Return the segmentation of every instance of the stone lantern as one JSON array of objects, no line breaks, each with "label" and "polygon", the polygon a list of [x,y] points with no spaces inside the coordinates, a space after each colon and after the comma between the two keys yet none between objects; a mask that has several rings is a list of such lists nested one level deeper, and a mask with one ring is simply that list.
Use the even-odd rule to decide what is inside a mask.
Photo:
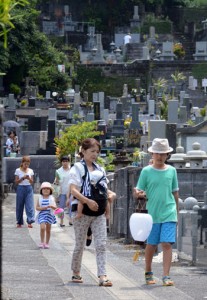
[{"label": "stone lantern", "polygon": [[167,161],[170,163],[172,163],[175,168],[184,168],[186,163],[185,160],[186,154],[184,152],[184,148],[182,146],[178,146],[176,149],[176,153],[172,154],[170,159]]},{"label": "stone lantern", "polygon": [[202,168],[203,166],[203,160],[205,160],[207,159],[207,155],[206,152],[201,150],[200,147],[200,143],[196,142],[194,144],[193,142],[192,148],[193,150],[188,151],[185,157],[184,156],[185,161],[190,163],[190,168]]}]

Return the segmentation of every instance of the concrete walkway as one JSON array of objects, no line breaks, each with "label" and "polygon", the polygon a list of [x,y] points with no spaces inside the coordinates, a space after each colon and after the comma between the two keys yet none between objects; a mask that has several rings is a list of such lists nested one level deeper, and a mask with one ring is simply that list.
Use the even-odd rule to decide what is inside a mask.
[{"label": "concrete walkway", "polygon": [[71,299],[84,300],[94,299],[107,300],[116,299],[127,300],[133,300],[137,299],[142,300],[159,299],[164,300],[207,299],[207,260],[205,265],[193,267],[189,265],[189,261],[180,261],[172,264],[171,275],[175,283],[175,287],[163,287],[161,279],[162,277],[162,264],[158,262],[153,262],[153,269],[157,280],[157,284],[152,286],[146,286],[144,279],[144,258],[142,254],[135,264],[132,259],[137,246],[122,244],[121,239],[115,240],[109,237],[107,251],[108,262],[107,264],[108,276],[113,282],[113,287],[109,288],[99,287],[96,272],[96,266],[94,246],[86,247],[83,258],[82,273],[84,284],[75,284],[70,282],[71,276],[70,266],[72,253],[74,245],[74,236],[73,227],[68,227],[68,216],[66,215],[66,227],[61,228],[57,225],[52,226],[50,249],[45,249],[41,250],[38,248],[39,240],[39,225],[35,224],[32,229],[25,228],[15,228],[15,194],[9,194],[3,204],[3,238],[2,242],[3,246],[2,273],[2,300],[34,300],[38,299],[45,300],[67,300]]}]

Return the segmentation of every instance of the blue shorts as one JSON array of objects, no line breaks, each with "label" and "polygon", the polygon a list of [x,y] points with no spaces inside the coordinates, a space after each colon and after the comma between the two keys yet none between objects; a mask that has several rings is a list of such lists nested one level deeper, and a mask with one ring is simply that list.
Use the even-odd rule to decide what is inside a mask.
[{"label": "blue shorts", "polygon": [[60,194],[59,197],[59,207],[63,209],[66,207],[66,203],[67,197],[65,194]]},{"label": "blue shorts", "polygon": [[171,243],[171,244],[175,243],[176,237],[176,222],[167,222],[165,223],[157,223],[153,224],[152,229],[149,236],[147,240],[147,244],[153,245],[157,245],[160,243]]}]

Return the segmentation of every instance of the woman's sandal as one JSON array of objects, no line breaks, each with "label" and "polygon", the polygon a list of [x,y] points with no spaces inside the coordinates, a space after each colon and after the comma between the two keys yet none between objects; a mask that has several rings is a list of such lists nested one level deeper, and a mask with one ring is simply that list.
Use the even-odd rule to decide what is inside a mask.
[{"label": "woman's sandal", "polygon": [[147,285],[155,284],[156,282],[154,279],[153,272],[145,272],[145,280]]},{"label": "woman's sandal", "polygon": [[168,276],[164,276],[162,279],[163,283],[163,286],[173,286],[174,284],[173,280],[170,280],[172,279]]},{"label": "woman's sandal", "polygon": [[72,278],[72,282],[77,283],[83,283],[83,280],[81,276],[79,275],[73,275]]},{"label": "woman's sandal", "polygon": [[99,282],[99,286],[107,287],[111,287],[113,285],[111,281],[109,279],[105,279],[101,280],[100,278]]}]

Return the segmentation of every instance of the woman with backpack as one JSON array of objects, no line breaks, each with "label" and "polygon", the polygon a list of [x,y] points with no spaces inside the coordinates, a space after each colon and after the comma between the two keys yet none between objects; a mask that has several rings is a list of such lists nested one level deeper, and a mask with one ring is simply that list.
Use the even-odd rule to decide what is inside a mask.
[{"label": "woman with backpack", "polygon": [[[107,205],[108,197],[115,198],[115,193],[107,191],[107,178],[104,169],[95,162],[100,152],[100,144],[93,138],[87,138],[82,143],[80,156],[81,155],[82,160],[79,162],[74,164],[70,171],[69,184],[70,191],[74,198],[83,204],[83,209],[81,217],[75,218],[73,220],[75,235],[75,247],[73,253],[71,270],[73,271],[72,282],[80,283],[84,282],[80,274],[82,258],[88,228],[91,227],[93,234],[96,253],[97,269],[97,273],[99,280],[99,286],[109,287],[112,286],[112,282],[107,278],[106,267],[106,242],[107,236],[106,217],[105,213]],[[73,213],[77,214],[78,205],[78,204],[73,204],[72,209]]]}]

